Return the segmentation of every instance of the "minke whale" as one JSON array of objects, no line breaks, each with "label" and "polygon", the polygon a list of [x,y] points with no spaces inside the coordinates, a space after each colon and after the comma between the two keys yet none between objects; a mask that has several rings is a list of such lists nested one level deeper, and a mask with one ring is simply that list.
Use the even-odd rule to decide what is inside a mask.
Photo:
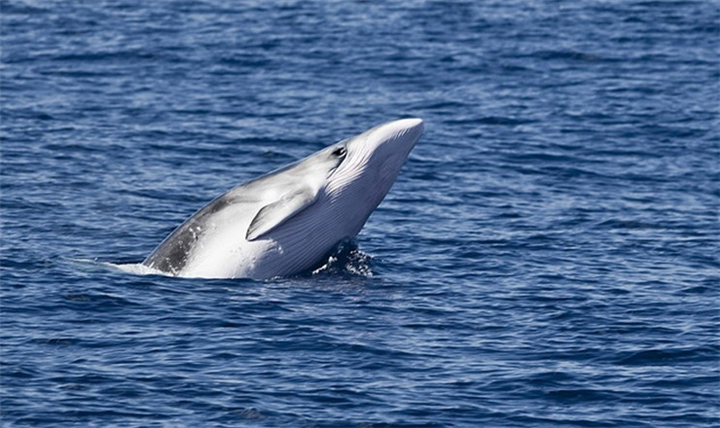
[{"label": "minke whale", "polygon": [[355,237],[392,187],[403,164],[424,131],[423,120],[416,118],[392,121],[372,128],[358,135],[331,145],[303,159],[237,186],[207,204],[173,231],[142,263],[153,271],[168,275],[181,277],[266,279],[297,274],[319,266],[338,243]]}]

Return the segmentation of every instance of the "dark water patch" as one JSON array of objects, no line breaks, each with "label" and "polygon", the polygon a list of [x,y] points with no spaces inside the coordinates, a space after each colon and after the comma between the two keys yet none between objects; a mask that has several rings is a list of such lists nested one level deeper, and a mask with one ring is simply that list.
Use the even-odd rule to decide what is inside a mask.
[{"label": "dark water patch", "polygon": [[689,361],[717,361],[720,348],[717,346],[705,346],[688,349],[653,349],[633,352],[619,360],[616,364],[623,365],[670,365],[679,364]]}]

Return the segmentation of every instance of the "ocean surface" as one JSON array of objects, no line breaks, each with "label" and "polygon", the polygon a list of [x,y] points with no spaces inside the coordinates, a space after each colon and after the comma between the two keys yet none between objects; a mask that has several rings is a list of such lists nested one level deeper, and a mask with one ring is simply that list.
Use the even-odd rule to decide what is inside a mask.
[{"label": "ocean surface", "polygon": [[[0,426],[5,427],[619,427],[720,427],[720,2],[716,1],[143,1],[0,1],[0,290]],[[121,272],[108,264],[141,262],[165,236],[193,212],[229,188],[383,122],[404,117],[423,117],[427,129],[389,194],[353,244],[339,248],[322,271],[268,281],[184,279]]]}]

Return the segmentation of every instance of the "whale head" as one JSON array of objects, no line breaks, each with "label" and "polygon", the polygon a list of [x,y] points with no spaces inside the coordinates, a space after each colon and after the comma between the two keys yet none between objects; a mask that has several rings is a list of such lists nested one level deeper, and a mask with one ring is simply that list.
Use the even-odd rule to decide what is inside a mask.
[{"label": "whale head", "polygon": [[336,200],[338,204],[354,207],[344,211],[344,215],[355,218],[359,225],[353,224],[350,234],[357,233],[370,215],[385,197],[394,183],[407,157],[418,141],[424,130],[423,120],[416,118],[392,121],[375,127],[356,136],[338,143],[328,148],[329,152],[341,158],[341,162],[337,165],[329,178],[325,191],[330,200]]}]

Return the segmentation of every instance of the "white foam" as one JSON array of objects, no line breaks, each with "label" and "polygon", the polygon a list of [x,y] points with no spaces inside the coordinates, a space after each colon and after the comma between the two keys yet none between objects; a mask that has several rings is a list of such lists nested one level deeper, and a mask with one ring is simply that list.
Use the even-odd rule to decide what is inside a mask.
[{"label": "white foam", "polygon": [[138,275],[159,275],[168,276],[168,274],[166,273],[139,263],[123,264],[117,264],[106,262],[101,263],[101,265],[114,269],[133,274]]}]

